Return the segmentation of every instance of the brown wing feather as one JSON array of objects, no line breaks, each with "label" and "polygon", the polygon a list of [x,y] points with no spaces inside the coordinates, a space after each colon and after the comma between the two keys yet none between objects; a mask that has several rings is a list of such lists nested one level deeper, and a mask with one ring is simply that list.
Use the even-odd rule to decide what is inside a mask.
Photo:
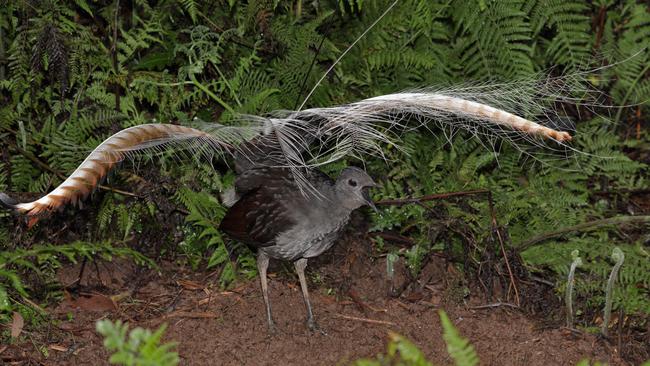
[{"label": "brown wing feather", "polygon": [[276,237],[295,224],[285,206],[278,200],[274,199],[273,195],[267,187],[260,187],[247,193],[229,209],[222,221],[219,229],[235,239],[253,247],[261,247],[274,245]]},{"label": "brown wing feather", "polygon": [[[290,202],[297,206],[301,200],[310,200],[301,194],[289,169],[264,167],[246,170],[237,177],[235,184],[236,193],[242,197],[230,208],[221,222],[220,229],[233,238],[254,247],[261,247],[274,245],[277,237],[296,224],[292,218],[292,214],[284,203]],[[325,185],[332,185],[333,181],[325,174],[316,169],[306,172],[312,184],[318,187]]]}]

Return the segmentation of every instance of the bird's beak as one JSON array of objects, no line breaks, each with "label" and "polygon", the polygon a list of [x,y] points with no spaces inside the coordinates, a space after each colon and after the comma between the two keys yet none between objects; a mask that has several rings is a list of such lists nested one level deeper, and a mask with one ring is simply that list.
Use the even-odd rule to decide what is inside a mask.
[{"label": "bird's beak", "polygon": [[377,188],[382,186],[373,181],[371,184],[369,184],[364,188],[363,193],[363,197],[367,204],[377,213],[379,213],[379,211],[374,203],[370,197],[369,190],[371,188]]},{"label": "bird's beak", "polygon": [[367,202],[370,207],[378,214],[379,214],[379,210],[378,209],[372,200],[368,200]]}]

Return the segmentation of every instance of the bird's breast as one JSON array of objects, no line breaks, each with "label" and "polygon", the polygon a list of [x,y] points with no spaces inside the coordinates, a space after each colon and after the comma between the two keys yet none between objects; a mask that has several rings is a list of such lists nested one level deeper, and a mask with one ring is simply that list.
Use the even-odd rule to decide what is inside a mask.
[{"label": "bird's breast", "polygon": [[349,215],[344,216],[330,217],[324,220],[306,220],[297,225],[293,228],[279,235],[275,241],[275,246],[262,248],[268,255],[274,258],[288,260],[294,260],[300,258],[309,258],[318,256],[331,247],[349,220]]}]

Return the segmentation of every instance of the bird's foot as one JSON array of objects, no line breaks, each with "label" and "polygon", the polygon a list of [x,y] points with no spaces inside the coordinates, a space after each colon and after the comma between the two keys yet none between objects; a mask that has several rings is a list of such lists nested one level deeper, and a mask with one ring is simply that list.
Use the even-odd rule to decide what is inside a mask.
[{"label": "bird's foot", "polygon": [[319,332],[321,335],[327,335],[327,332],[323,329],[316,323],[314,319],[308,319],[307,324],[308,329],[313,333]]},{"label": "bird's foot", "polygon": [[268,323],[268,329],[267,327],[268,332],[268,336],[273,336],[278,334],[279,332],[279,330],[275,324],[276,323],[271,320]]}]

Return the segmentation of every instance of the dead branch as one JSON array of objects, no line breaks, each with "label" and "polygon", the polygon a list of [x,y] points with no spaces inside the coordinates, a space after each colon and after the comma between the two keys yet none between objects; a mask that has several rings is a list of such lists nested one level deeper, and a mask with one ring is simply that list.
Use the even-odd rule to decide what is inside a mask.
[{"label": "dead branch", "polygon": [[400,206],[415,203],[419,203],[423,202],[449,198],[453,197],[470,195],[485,194],[491,192],[486,189],[477,189],[479,190],[462,191],[428,195],[412,198],[393,199],[383,200],[375,202],[375,205],[389,205]]},{"label": "dead branch", "polygon": [[638,223],[650,223],[650,215],[644,216],[618,216],[586,222],[572,226],[544,233],[524,241],[515,246],[515,248],[522,252],[540,243],[549,239],[561,236],[568,233],[593,230],[604,226],[619,225]]}]

